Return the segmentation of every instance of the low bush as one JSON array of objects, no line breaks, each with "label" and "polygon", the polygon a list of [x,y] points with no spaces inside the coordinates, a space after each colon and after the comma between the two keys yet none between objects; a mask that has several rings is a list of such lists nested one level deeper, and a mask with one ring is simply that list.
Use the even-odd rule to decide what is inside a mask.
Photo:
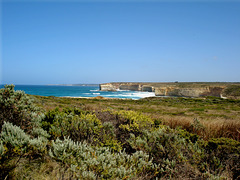
[{"label": "low bush", "polygon": [[[0,178],[3,179],[17,166],[17,164],[21,158],[27,156],[30,158],[38,156],[41,156],[47,152],[47,148],[46,148],[48,141],[45,137],[41,136],[39,136],[36,138],[31,138],[31,136],[27,134],[19,127],[9,122],[4,122],[0,136],[0,163],[1,161],[0,170]],[[11,160],[16,158],[18,156],[18,160],[14,163],[9,163]]]},{"label": "low bush", "polygon": [[115,128],[111,122],[104,122],[102,126],[101,132],[98,139],[99,143],[101,147],[108,147],[117,152],[119,152],[123,149],[122,144],[116,137],[115,131],[116,132]]},{"label": "low bush", "polygon": [[119,179],[130,179],[144,176],[145,177],[152,178],[155,172],[158,168],[158,166],[152,162],[147,154],[141,151],[137,151],[135,154],[129,155],[122,151],[118,153],[113,153],[109,148],[101,147],[96,147],[94,148],[85,143],[76,143],[68,138],[64,138],[64,140],[62,141],[58,139],[56,141],[52,141],[52,147],[50,150],[50,156],[62,162],[69,164],[76,178],[81,179]]},{"label": "low bush", "polygon": [[232,174],[232,179],[236,179],[240,178],[240,160],[239,162],[240,156],[240,142],[227,138],[213,138],[208,141],[204,141],[201,146],[205,151],[205,155],[203,159],[204,162],[206,162],[204,169],[205,170],[206,168],[210,169],[212,174],[220,173],[219,170],[223,171],[226,170],[230,171]]},{"label": "low bush", "polygon": [[119,116],[126,120],[127,121],[123,124],[122,124],[119,126],[120,128],[129,132],[138,134],[142,132],[144,130],[149,130],[153,127],[154,123],[154,121],[149,117],[138,112],[132,111],[126,111],[123,110],[119,111],[112,112],[115,114],[118,116]]},{"label": "low bush", "polygon": [[15,125],[19,126],[26,131],[30,131],[32,127],[31,123],[32,119],[31,113],[33,112],[37,112],[40,110],[33,104],[33,100],[22,91],[15,91],[14,89],[14,85],[5,85],[3,89],[0,89],[0,131],[1,131],[4,121],[13,123]]},{"label": "low bush", "polygon": [[185,162],[188,161],[192,163],[196,163],[196,162],[201,160],[199,160],[202,153],[197,144],[195,145],[191,142],[187,142],[184,138],[179,136],[175,131],[166,126],[162,126],[157,129],[153,131],[149,132],[150,131],[144,131],[142,135],[137,137],[133,134],[131,134],[131,139],[130,137],[129,142],[134,149],[146,152],[153,158],[153,162],[160,165],[162,171],[159,172],[158,176],[167,178],[175,177],[179,176],[178,172],[183,170],[180,168],[184,168]]},{"label": "low bush", "polygon": [[101,121],[93,114],[85,114],[75,115],[71,113],[69,114],[55,110],[53,113],[47,113],[52,116],[52,117],[51,121],[47,121],[50,119],[49,116],[47,115],[48,118],[43,120],[43,126],[47,129],[49,129],[49,134],[53,136],[51,137],[54,139],[58,138],[63,139],[64,136],[68,136],[75,141],[85,141],[85,140],[90,143],[94,143],[97,139],[101,130],[102,126]]},{"label": "low bush", "polygon": [[179,136],[183,138],[188,142],[192,141],[190,142],[195,143],[196,143],[199,138],[200,137],[196,134],[191,133],[183,129],[179,128],[176,129]]}]

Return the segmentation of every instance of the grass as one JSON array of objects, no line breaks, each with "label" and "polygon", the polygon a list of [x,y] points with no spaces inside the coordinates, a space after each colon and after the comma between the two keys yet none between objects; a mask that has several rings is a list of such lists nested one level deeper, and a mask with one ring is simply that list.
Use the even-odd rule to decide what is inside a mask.
[{"label": "grass", "polygon": [[106,109],[121,110],[131,110],[141,112],[161,121],[163,125],[168,125],[172,128],[176,128],[180,126],[186,130],[191,131],[191,126],[194,118],[198,118],[204,127],[204,131],[196,133],[206,139],[223,137],[230,138],[240,141],[240,100],[231,100],[211,97],[203,98],[178,98],[166,97],[162,98],[158,97],[147,98],[138,100],[120,99],[96,99],[74,98],[47,97],[39,96],[34,96],[38,105],[46,110],[55,109],[57,106],[61,109],[66,107],[75,108],[79,108],[84,110],[97,111]]}]

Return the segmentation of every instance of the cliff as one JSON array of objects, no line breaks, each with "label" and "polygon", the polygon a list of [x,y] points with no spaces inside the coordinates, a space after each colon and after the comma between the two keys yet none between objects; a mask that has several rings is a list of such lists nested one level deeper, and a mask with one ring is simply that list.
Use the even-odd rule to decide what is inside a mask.
[{"label": "cliff", "polygon": [[[105,91],[127,90],[138,91],[155,92],[156,97],[157,96],[169,96],[190,97],[201,97],[208,96],[223,97],[227,96],[227,90],[229,90],[231,86],[236,86],[240,89],[240,83],[213,83],[209,82],[203,83],[194,82],[190,83],[127,83],[121,82],[123,83],[110,83],[100,84],[100,90]],[[233,98],[237,98],[239,97],[233,96],[230,97]]]},{"label": "cliff", "polygon": [[154,86],[148,85],[144,83],[106,83],[104,84],[100,84],[100,90],[103,91],[109,91],[124,90],[141,91],[154,92],[155,90]]},{"label": "cliff", "polygon": [[217,87],[213,87],[195,88],[184,88],[174,87],[160,88],[156,88],[155,95],[160,96],[174,96],[191,97],[197,97],[212,96],[221,97],[221,95],[225,87],[221,86]]}]

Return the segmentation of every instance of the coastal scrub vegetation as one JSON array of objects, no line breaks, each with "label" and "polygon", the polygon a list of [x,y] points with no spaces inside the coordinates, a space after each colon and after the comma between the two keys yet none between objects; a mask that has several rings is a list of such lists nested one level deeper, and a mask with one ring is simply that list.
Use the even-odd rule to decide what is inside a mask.
[{"label": "coastal scrub vegetation", "polygon": [[13,85],[6,85],[0,92],[0,179],[240,179],[240,150],[239,123],[240,101],[209,97],[204,99],[194,98],[149,98],[138,100],[102,99],[61,98],[53,97],[30,96],[21,91],[15,91]]}]

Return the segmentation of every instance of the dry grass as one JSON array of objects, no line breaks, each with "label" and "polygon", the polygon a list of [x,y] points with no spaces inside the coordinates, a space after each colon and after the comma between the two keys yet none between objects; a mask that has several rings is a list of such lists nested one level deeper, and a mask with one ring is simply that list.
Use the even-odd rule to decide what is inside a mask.
[{"label": "dry grass", "polygon": [[70,169],[69,167],[65,167],[60,163],[55,161],[49,157],[46,158],[49,158],[44,160],[42,159],[37,159],[31,160],[24,158],[22,158],[19,162],[17,166],[12,174],[14,176],[8,177],[11,179],[25,179],[44,180],[51,180],[68,179],[72,179],[73,175],[73,173]]},{"label": "dry grass", "polygon": [[165,125],[171,126],[169,127],[174,128],[180,127],[190,132],[195,133],[199,135],[205,139],[225,137],[240,141],[240,121],[236,120],[229,120],[218,118],[214,120],[209,121],[199,120],[202,126],[203,127],[199,130],[194,129],[194,121],[192,117],[186,117],[182,116],[178,117],[174,116],[166,116],[168,115],[159,117],[162,121],[162,123]]},{"label": "dry grass", "polygon": [[220,119],[222,120],[217,120],[209,122],[205,121],[202,122],[202,123],[205,128],[205,136],[208,138],[215,137],[213,138],[226,137],[231,138],[240,141],[240,122],[236,120],[224,120]]}]

